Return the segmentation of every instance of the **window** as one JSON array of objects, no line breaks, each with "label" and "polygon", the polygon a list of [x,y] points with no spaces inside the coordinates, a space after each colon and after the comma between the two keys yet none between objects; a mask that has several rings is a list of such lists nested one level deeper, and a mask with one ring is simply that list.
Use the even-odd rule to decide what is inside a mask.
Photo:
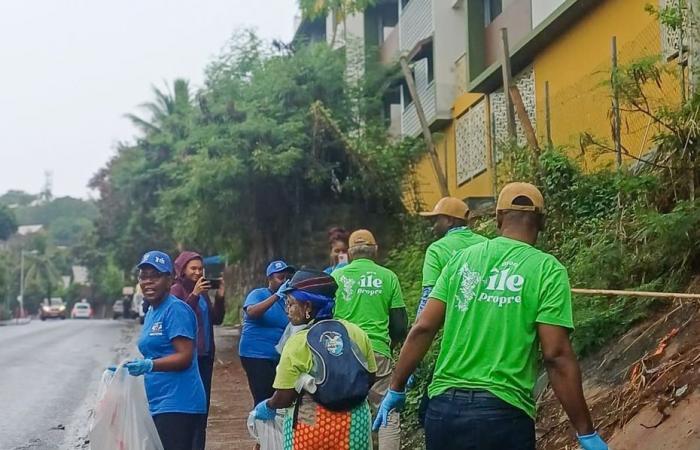
[{"label": "window", "polygon": [[502,0],[484,0],[485,22],[487,26],[495,20],[495,18],[499,16],[502,12],[503,8],[503,4]]}]

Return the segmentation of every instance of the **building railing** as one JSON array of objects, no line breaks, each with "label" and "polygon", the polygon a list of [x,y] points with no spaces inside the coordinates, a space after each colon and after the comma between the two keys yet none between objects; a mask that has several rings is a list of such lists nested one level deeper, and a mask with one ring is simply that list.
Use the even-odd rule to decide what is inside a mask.
[{"label": "building railing", "polygon": [[411,0],[403,10],[399,19],[400,37],[400,48],[401,52],[410,52],[415,48],[417,44],[433,35],[434,27],[432,5],[432,0]]},{"label": "building railing", "polygon": [[[434,122],[437,115],[437,98],[435,84],[434,80],[423,87],[418,87],[418,94],[428,123]],[[405,107],[402,116],[402,134],[405,136],[416,137],[422,132],[414,101],[411,104]]]}]

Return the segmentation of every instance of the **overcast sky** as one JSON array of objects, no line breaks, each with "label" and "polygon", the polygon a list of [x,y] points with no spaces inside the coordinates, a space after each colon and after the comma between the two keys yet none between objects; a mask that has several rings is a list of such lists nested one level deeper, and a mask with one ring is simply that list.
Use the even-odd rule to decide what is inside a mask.
[{"label": "overcast sky", "polygon": [[163,81],[181,77],[190,79],[194,87],[201,85],[205,65],[222,47],[236,28],[255,27],[263,38],[291,39],[297,0],[0,0],[0,194],[11,188],[37,193],[43,184],[45,170],[53,173],[53,195],[88,196],[87,180],[113,155],[116,141],[131,139],[134,131],[123,115],[129,112],[138,112],[137,105],[151,99],[150,84],[163,85]]}]

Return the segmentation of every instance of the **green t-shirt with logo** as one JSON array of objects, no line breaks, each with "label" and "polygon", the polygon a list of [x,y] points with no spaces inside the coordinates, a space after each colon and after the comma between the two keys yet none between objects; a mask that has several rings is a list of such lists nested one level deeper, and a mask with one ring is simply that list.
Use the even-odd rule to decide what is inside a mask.
[{"label": "green t-shirt with logo", "polygon": [[450,230],[440,239],[432,243],[428,248],[425,255],[422,274],[422,287],[430,287],[434,286],[447,263],[457,252],[487,240],[487,238],[473,232],[467,227],[458,227]]},{"label": "green t-shirt with logo", "polygon": [[448,263],[437,282],[430,297],[445,303],[446,309],[443,336],[433,381],[429,388],[429,397],[434,397],[450,389],[484,389],[535,418],[535,404],[532,392],[536,381],[539,343],[537,335],[537,323],[573,328],[570,286],[567,271],[556,258],[525,243],[503,237],[499,237],[458,252]]},{"label": "green t-shirt with logo", "polygon": [[358,259],[345,266],[336,270],[331,274],[338,284],[334,314],[334,318],[346,320],[359,326],[369,337],[374,351],[387,357],[391,357],[389,329],[389,310],[395,308],[401,308],[405,306],[398,278],[394,272],[367,259]]}]

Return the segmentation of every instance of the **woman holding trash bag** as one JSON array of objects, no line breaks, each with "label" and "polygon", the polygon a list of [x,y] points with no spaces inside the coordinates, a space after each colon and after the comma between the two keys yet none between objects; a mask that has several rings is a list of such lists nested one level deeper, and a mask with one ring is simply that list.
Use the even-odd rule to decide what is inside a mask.
[{"label": "woman holding trash bag", "polygon": [[187,304],[169,293],[173,280],[173,266],[169,255],[158,251],[151,251],[144,254],[138,266],[139,272],[138,279],[145,299],[151,306],[147,312],[138,342],[138,347],[144,358],[130,361],[125,365],[132,376],[145,375],[145,387],[150,411],[165,450],[191,450],[196,432],[206,411],[206,400],[204,387],[198,371],[196,342],[197,334],[197,320],[193,311]]},{"label": "woman holding trash bag", "polygon": [[225,313],[225,288],[223,279],[220,280],[213,305],[209,297],[210,281],[203,276],[204,272],[203,258],[197,253],[189,251],[184,251],[174,261],[176,279],[170,290],[171,294],[184,301],[193,309],[197,318],[197,344],[198,366],[201,379],[204,386],[207,404],[207,412],[204,416],[195,436],[192,450],[205,450],[207,419],[209,408],[215,349],[213,329],[213,325],[220,325],[223,321]]},{"label": "woman holding trash bag", "polygon": [[329,448],[330,441],[337,450],[366,450],[372,448],[370,424],[371,413],[366,399],[377,369],[369,337],[357,326],[345,321],[332,320],[335,294],[337,285],[333,278],[323,272],[303,268],[279,291],[286,296],[287,312],[290,322],[295,325],[306,325],[305,329],[290,337],[283,349],[274,384],[275,391],[271,398],[259,403],[254,410],[256,420],[274,420],[279,409],[295,407],[287,410],[284,427],[284,450],[312,450]]},{"label": "woman holding trash bag", "polygon": [[272,386],[275,375],[275,371],[280,355],[275,348],[283,334],[288,324],[283,297],[278,293],[278,289],[291,277],[295,269],[280,259],[270,263],[266,270],[268,285],[254,290],[249,293],[243,305],[244,315],[243,325],[239,345],[239,354],[242,365],[246,373],[250,390],[255,404],[271,396],[273,392]]}]

